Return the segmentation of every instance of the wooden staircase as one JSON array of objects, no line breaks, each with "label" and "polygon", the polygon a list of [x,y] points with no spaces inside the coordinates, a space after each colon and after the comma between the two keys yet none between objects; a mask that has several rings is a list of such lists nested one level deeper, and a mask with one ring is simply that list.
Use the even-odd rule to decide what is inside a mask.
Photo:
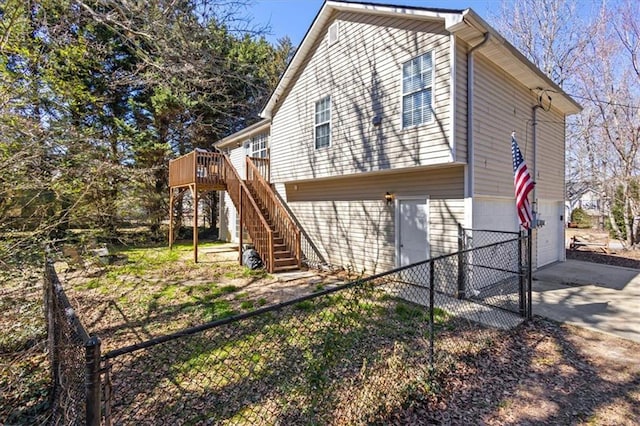
[{"label": "wooden staircase", "polygon": [[[169,162],[170,209],[170,226],[171,228],[174,198],[174,190],[183,191],[188,188],[192,192],[196,206],[198,191],[226,190],[237,210],[240,218],[240,227],[246,229],[254,247],[259,254],[266,268],[270,273],[295,270],[301,268],[301,231],[264,176],[269,174],[269,160],[262,158],[246,158],[247,179],[241,178],[227,156],[220,153],[194,151]],[[197,263],[197,229],[194,223],[194,259]],[[170,227],[169,244],[171,248],[174,233]],[[194,212],[194,222],[197,223],[197,212]],[[243,242],[241,236],[240,248]]]},{"label": "wooden staircase", "polygon": [[266,161],[268,171],[268,160],[257,158],[246,157],[246,168],[247,178],[245,182],[247,188],[256,205],[272,232],[272,247],[273,271],[278,272],[296,270],[301,267],[301,241],[300,230],[283,205],[261,172],[265,169],[264,165]]},{"label": "wooden staircase", "polygon": [[277,227],[276,222],[272,217],[269,210],[259,197],[258,193],[251,185],[247,185],[248,189],[272,232],[273,240],[273,253],[274,271],[281,272],[300,269],[300,265],[295,253],[295,248],[291,248],[286,244],[285,239],[281,234]]}]

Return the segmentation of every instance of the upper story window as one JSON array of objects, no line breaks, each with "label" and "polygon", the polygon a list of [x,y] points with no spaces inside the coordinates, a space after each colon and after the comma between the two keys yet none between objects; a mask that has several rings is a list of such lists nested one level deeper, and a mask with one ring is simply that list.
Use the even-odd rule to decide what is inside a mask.
[{"label": "upper story window", "polygon": [[268,158],[268,133],[262,133],[255,136],[251,139],[250,152],[250,156],[256,158]]},{"label": "upper story window", "polygon": [[331,112],[331,96],[326,96],[315,103],[315,121],[314,132],[315,148],[318,149],[331,146],[331,130],[330,126]]},{"label": "upper story window", "polygon": [[402,64],[402,124],[403,128],[423,124],[431,121],[433,117],[432,106],[433,72],[433,56],[431,51]]}]

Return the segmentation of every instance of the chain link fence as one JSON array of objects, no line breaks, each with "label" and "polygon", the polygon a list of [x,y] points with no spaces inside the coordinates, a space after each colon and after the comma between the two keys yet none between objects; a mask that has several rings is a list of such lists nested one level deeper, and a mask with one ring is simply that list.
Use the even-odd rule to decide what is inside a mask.
[{"label": "chain link fence", "polygon": [[87,420],[87,424],[98,424],[100,409],[100,343],[98,339],[89,335],[81,323],[67,297],[51,262],[45,264],[45,289],[44,302],[48,333],[48,350],[50,361],[53,387],[51,393],[51,417],[50,424],[55,425],[82,424]]},{"label": "chain link fence", "polygon": [[515,232],[466,229],[459,226],[459,245],[461,276],[465,281],[462,285],[462,292],[465,297],[497,308],[518,313],[525,317],[530,308],[526,302],[527,296],[525,282],[528,277],[520,271],[528,270],[530,253],[528,243],[531,237]]},{"label": "chain link fence", "polygon": [[[186,421],[195,424],[318,424],[335,423],[356,424],[383,422],[391,410],[414,398],[422,398],[436,386],[437,372],[452,368],[457,357],[489,346],[492,328],[513,328],[523,320],[520,314],[492,307],[482,301],[459,296],[459,252],[366,278],[285,303],[190,329],[104,354],[105,424],[174,424]],[[503,283],[519,282],[527,265],[523,262],[520,270],[510,271],[512,257],[495,257],[496,252],[519,251],[526,238],[517,235],[509,240],[467,250],[462,253],[474,258],[473,268],[491,268],[513,276]],[[501,285],[492,283],[492,289]]]},{"label": "chain link fence", "polygon": [[474,292],[491,288],[493,292],[511,300],[513,281],[523,286],[515,292],[516,297],[525,297],[529,264],[528,237],[518,234],[493,242],[358,280],[293,300],[184,330],[99,355],[99,340],[90,338],[77,321],[53,272],[49,272],[52,291],[46,298],[58,305],[51,311],[60,316],[53,325],[62,331],[50,331],[62,352],[53,360],[58,372],[54,423],[77,423],[73,419],[86,418],[86,424],[124,425],[129,424],[366,424],[388,422],[398,410],[412,404],[437,404],[437,392],[460,358],[477,355],[490,346],[496,328],[507,329],[517,326],[526,314],[520,308],[526,301],[514,299],[518,309],[495,308],[493,296],[479,297]]}]

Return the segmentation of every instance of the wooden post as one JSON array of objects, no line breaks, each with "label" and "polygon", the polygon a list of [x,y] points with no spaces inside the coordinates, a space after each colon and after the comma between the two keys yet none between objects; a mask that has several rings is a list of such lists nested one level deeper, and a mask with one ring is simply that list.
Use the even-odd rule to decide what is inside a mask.
[{"label": "wooden post", "polygon": [[173,226],[174,204],[174,189],[170,187],[170,194],[169,215],[169,234],[168,238],[169,242],[169,246],[170,250],[172,249],[173,239]]},{"label": "wooden post", "polygon": [[194,256],[194,262],[197,263],[198,261],[198,196],[197,185],[193,184],[193,202],[194,206],[193,221],[193,234]]},{"label": "wooden post", "polygon": [[242,264],[242,255],[243,233],[243,212],[242,191],[242,187],[240,184],[239,189],[239,230],[239,262],[241,266]]}]

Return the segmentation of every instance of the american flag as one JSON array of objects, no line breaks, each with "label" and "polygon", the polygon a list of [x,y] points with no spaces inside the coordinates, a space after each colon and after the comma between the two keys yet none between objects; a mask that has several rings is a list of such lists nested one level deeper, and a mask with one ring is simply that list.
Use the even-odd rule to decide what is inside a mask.
[{"label": "american flag", "polygon": [[525,229],[529,229],[533,220],[531,205],[528,198],[529,193],[533,190],[535,184],[528,171],[526,164],[516,141],[514,132],[512,135],[512,151],[516,205],[520,223]]}]

